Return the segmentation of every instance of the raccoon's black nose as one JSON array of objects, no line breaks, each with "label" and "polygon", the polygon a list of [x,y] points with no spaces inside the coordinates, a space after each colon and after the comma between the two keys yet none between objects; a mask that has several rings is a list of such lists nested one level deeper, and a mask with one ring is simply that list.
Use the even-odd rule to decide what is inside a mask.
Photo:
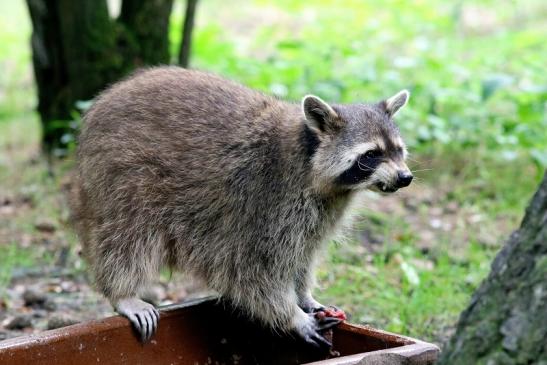
[{"label": "raccoon's black nose", "polygon": [[397,182],[397,186],[400,188],[408,186],[411,182],[413,178],[413,175],[410,173],[406,171],[399,171],[398,174]]}]

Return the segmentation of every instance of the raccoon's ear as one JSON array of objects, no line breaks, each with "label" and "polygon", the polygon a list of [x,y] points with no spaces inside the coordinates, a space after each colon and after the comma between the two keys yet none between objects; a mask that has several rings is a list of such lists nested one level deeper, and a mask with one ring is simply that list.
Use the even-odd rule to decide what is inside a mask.
[{"label": "raccoon's ear", "polygon": [[338,115],[330,105],[317,96],[311,95],[306,95],[302,100],[302,109],[306,119],[306,121],[309,126],[322,132],[329,130],[333,131],[339,129],[341,126],[341,121]]},{"label": "raccoon's ear", "polygon": [[407,104],[410,94],[407,90],[402,90],[393,96],[383,102],[384,107],[387,113],[390,117],[394,117],[401,108]]}]

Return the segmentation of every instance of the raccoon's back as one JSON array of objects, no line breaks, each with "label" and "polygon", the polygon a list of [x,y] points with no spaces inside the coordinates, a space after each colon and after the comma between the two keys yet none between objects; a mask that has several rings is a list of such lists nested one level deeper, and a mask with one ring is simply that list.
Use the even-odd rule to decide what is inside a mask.
[{"label": "raccoon's back", "polygon": [[96,209],[110,212],[111,216],[135,217],[137,213],[128,209],[137,209],[162,220],[184,205],[186,210],[200,212],[207,208],[229,209],[234,206],[231,201],[219,201],[218,197],[238,199],[245,195],[249,200],[264,194],[266,189],[273,183],[279,192],[283,188],[280,176],[285,173],[279,158],[280,123],[294,117],[295,107],[230,81],[209,74],[172,67],[162,67],[143,71],[115,85],[101,94],[84,118],[78,154],[80,176],[83,189]]},{"label": "raccoon's back", "polygon": [[272,104],[276,104],[275,100],[235,83],[210,74],[173,67],[160,67],[139,72],[135,75],[115,85],[101,94],[84,118],[84,124],[80,138],[79,155],[80,161],[83,165],[83,174],[86,174],[86,163],[99,164],[103,161],[111,165],[116,162],[124,165],[131,161],[143,165],[169,161],[186,164],[191,169],[196,163],[206,168],[207,159],[191,160],[200,156],[207,156],[213,160],[222,154],[226,147],[243,141],[265,129],[267,121],[254,123],[256,113]]},{"label": "raccoon's back", "polygon": [[242,135],[254,133],[267,129],[268,118],[257,123],[261,113],[267,110],[283,108],[279,102],[272,98],[233,82],[207,73],[191,71],[176,67],[160,67],[138,72],[133,76],[115,85],[101,94],[84,118],[84,124],[80,140],[80,154],[88,154],[87,151],[100,152],[108,148],[107,143],[120,144],[129,149],[137,143],[137,149],[150,145],[159,148],[155,153],[162,153],[162,147],[169,148],[191,147],[201,143],[201,148],[216,147],[219,141],[224,145],[231,138],[241,139]]}]

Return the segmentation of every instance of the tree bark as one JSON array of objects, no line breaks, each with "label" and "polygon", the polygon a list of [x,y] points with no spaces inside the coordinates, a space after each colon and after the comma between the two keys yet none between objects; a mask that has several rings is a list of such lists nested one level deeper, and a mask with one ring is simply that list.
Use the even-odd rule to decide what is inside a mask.
[{"label": "tree bark", "polygon": [[188,68],[189,64],[189,59],[191,51],[192,34],[194,26],[195,16],[196,9],[198,0],[187,0],[187,6],[186,6],[183,30],[181,45],[179,55],[179,64],[183,67]]},{"label": "tree bark", "polygon": [[547,171],[543,181],[528,207],[520,228],[511,235],[508,242],[494,260],[490,274],[474,295],[468,308],[461,314],[456,332],[447,345],[441,357],[440,364],[494,364],[498,365],[547,364],[547,185]]},{"label": "tree bark", "polygon": [[91,99],[109,84],[119,79],[136,67],[169,62],[168,23],[173,0],[154,0],[148,1],[124,0],[119,21],[110,18],[105,0],[26,0],[33,25],[31,42],[33,53],[33,63],[38,92],[38,108],[43,128],[43,148],[48,153],[65,150],[70,137],[75,133],[70,125],[77,101]]},{"label": "tree bark", "polygon": [[132,61],[134,66],[165,64],[170,62],[168,33],[169,23],[169,18],[172,8],[173,0],[124,0],[118,20],[123,25],[134,42],[138,47],[135,57]]}]

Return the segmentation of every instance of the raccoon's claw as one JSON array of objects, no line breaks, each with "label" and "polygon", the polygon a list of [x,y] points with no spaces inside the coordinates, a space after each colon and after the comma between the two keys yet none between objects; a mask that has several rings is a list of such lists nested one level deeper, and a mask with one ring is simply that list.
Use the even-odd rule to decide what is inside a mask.
[{"label": "raccoon's claw", "polygon": [[320,318],[316,318],[315,313],[307,314],[307,320],[305,324],[297,330],[302,339],[307,343],[318,349],[324,350],[328,350],[332,347],[332,343],[323,336],[323,332],[339,324],[341,320],[337,318],[326,317]]},{"label": "raccoon's claw", "polygon": [[334,317],[326,317],[318,321],[317,327],[316,327],[318,331],[324,331],[333,328],[344,320]]},{"label": "raccoon's claw", "polygon": [[127,298],[119,301],[116,306],[116,311],[129,319],[139,334],[142,342],[147,342],[153,335],[155,333],[158,326],[159,314],[158,310],[151,304],[145,302],[137,298]]},{"label": "raccoon's claw", "polygon": [[320,334],[316,332],[315,333],[311,333],[311,334],[304,337],[304,341],[310,345],[316,348],[323,350],[327,350],[331,348],[332,347],[332,343],[330,342]]},{"label": "raccoon's claw", "polygon": [[140,325],[139,328],[140,328],[141,340],[143,342],[147,342],[152,336],[155,332],[157,328],[158,321],[159,315],[155,309],[148,309],[141,312],[136,312],[135,316]]}]

